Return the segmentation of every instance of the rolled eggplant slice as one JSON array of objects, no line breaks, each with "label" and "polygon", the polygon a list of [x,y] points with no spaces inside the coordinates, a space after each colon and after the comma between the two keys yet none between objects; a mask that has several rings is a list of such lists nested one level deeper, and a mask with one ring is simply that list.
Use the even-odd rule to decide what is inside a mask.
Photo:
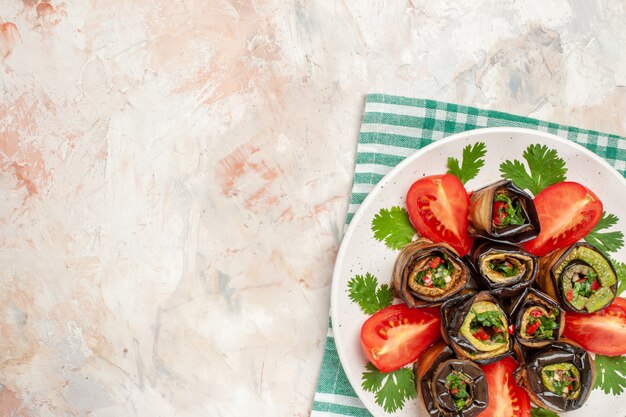
[{"label": "rolled eggplant slice", "polygon": [[488,406],[488,388],[484,372],[471,361],[456,359],[453,351],[443,343],[439,343],[425,352],[414,366],[416,386],[420,404],[426,415],[433,417],[445,416],[450,417],[476,417]]},{"label": "rolled eggplant slice", "polygon": [[462,359],[469,359],[481,364],[491,363],[513,354],[513,339],[508,332],[509,325],[507,316],[492,294],[484,291],[473,295],[469,294],[455,298],[444,303],[441,310],[442,318],[442,337],[452,348],[458,357]]},{"label": "rolled eggplant slice", "polygon": [[526,389],[532,402],[537,405],[551,410],[555,412],[563,412],[578,409],[584,404],[588,397],[594,384],[595,374],[595,367],[590,354],[573,342],[562,339],[560,342],[554,343],[535,354],[530,360],[515,371],[516,382]]},{"label": "rolled eggplant slice", "polygon": [[610,260],[596,248],[586,243],[578,242],[568,248],[560,249],[540,259],[539,266],[539,273],[537,280],[539,287],[547,294],[560,301],[566,310],[584,314],[601,310],[610,304],[615,297],[617,288],[617,274]]},{"label": "rolled eggplant slice", "polygon": [[423,307],[437,305],[460,292],[467,284],[470,277],[470,271],[451,247],[443,243],[436,244],[426,239],[421,238],[404,247],[399,254],[395,264],[392,276],[392,287],[397,295],[404,300],[409,307]]},{"label": "rolled eggplant slice", "polygon": [[520,248],[512,245],[487,241],[476,242],[470,254],[470,258],[476,272],[475,277],[481,287],[489,290],[497,296],[512,297],[520,293],[534,282],[538,269],[537,258]]},{"label": "rolled eggplant slice", "polygon": [[540,226],[538,216],[531,196],[517,187],[509,180],[502,180],[474,192],[470,198],[469,220],[470,224],[468,232],[471,237],[481,237],[491,240],[512,243],[521,243],[534,238],[540,233]]},{"label": "rolled eggplant slice", "polygon": [[512,309],[510,316],[513,322],[515,335],[518,342],[522,345],[526,347],[536,348],[545,346],[558,340],[564,331],[565,313],[556,300],[541,292],[534,289],[530,289],[517,299]]}]

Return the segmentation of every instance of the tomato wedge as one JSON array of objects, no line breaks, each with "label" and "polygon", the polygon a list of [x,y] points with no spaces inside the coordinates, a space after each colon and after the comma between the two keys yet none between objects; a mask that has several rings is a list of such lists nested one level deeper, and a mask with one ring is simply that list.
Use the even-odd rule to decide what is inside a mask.
[{"label": "tomato wedge", "polygon": [[567,247],[581,239],[589,233],[600,219],[603,209],[602,203],[594,193],[579,183],[573,182],[561,182],[546,188],[537,195],[534,200],[541,228],[540,234],[534,239],[523,244],[524,248],[529,252],[537,256],[542,256],[560,248]]},{"label": "tomato wedge", "polygon": [[618,356],[626,354],[626,300],[617,296],[612,304],[601,311],[590,314],[580,314],[569,312],[565,315],[566,326],[565,324],[564,336],[573,340],[579,344],[585,349],[591,352],[609,356]]},{"label": "tomato wedge", "polygon": [[413,309],[404,304],[400,304],[387,307],[379,311],[364,322],[361,331],[361,345],[370,362],[382,372],[391,372],[413,362],[429,347],[440,339],[440,313],[439,308],[431,308]]},{"label": "tomato wedge", "polygon": [[469,210],[469,198],[467,192],[459,179],[452,174],[443,174],[424,177],[413,183],[407,194],[406,202],[410,220],[420,235],[436,243],[443,242],[447,243],[455,249],[460,256],[466,255],[472,247],[473,241],[467,234]]},{"label": "tomato wedge", "polygon": [[481,367],[486,376],[488,387],[489,402],[488,406],[478,417],[529,417],[531,408],[529,396],[525,390],[517,385],[512,373],[518,366],[517,362],[511,357],[507,357],[497,362],[482,366]]}]

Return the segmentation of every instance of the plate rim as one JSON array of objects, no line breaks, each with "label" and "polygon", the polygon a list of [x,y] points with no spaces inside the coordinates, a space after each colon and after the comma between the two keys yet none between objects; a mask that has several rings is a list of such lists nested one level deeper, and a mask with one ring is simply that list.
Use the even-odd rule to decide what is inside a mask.
[{"label": "plate rim", "polygon": [[356,225],[361,219],[365,212],[363,208],[369,206],[380,189],[384,187],[396,174],[421,156],[451,142],[458,141],[483,134],[529,134],[542,137],[576,149],[602,165],[616,178],[621,182],[622,186],[626,186],[626,179],[612,166],[603,158],[581,145],[571,140],[563,138],[551,133],[535,129],[512,127],[486,127],[460,132],[438,139],[408,156],[386,174],[380,180],[369,192],[355,213],[343,235],[335,261],[331,284],[330,307],[330,317],[333,324],[332,330],[333,338],[342,369],[356,395],[370,413],[374,414],[373,408],[381,409],[378,405],[372,404],[369,398],[364,398],[362,389],[359,381],[354,381],[352,376],[345,371],[344,363],[348,360],[343,358],[346,352],[343,339],[334,324],[339,322],[336,314],[339,297],[342,293],[339,287],[339,265],[343,263],[349,247],[346,243],[356,230]]}]

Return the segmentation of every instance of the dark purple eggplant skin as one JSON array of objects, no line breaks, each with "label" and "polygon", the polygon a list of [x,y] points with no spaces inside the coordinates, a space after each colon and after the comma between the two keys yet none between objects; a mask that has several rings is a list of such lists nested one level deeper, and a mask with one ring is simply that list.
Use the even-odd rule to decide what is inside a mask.
[{"label": "dark purple eggplant skin", "polygon": [[[584,309],[580,310],[576,309],[567,299],[566,294],[563,294],[561,286],[559,283],[559,277],[555,276],[555,270],[576,247],[584,246],[593,250],[606,259],[616,277],[618,276],[612,261],[597,248],[585,242],[579,241],[568,247],[564,248],[558,249],[540,258],[539,263],[539,273],[537,279],[537,285],[541,290],[554,298],[558,299],[559,303],[565,310],[581,314],[593,314]],[[606,305],[610,305],[615,297],[617,292],[617,287],[619,280],[610,287],[613,293],[613,298]]]},{"label": "dark purple eggplant skin", "polygon": [[[514,372],[514,376],[518,385],[525,388],[534,404],[558,413],[575,410],[583,406],[589,396],[595,381],[595,365],[589,353],[575,343],[565,339],[561,340],[542,349],[537,352]],[[581,376],[581,391],[578,399],[566,399],[545,389],[541,380],[540,372],[544,366],[566,362],[571,363],[579,369]]]},{"label": "dark purple eggplant skin", "polygon": [[[509,322],[515,325],[515,337],[520,344],[527,348],[539,348],[555,342],[560,338],[564,330],[564,326],[565,312],[558,302],[547,295],[531,287],[513,302],[509,316]],[[552,309],[557,309],[559,313],[556,319],[557,328],[554,331],[554,338],[541,340],[536,338],[528,339],[523,338],[521,334],[522,320],[525,311],[536,306],[539,306],[549,310]]]},{"label": "dark purple eggplant skin", "polygon": [[[439,352],[433,357],[426,352],[415,364],[414,368],[417,391],[420,403],[423,409],[429,417],[477,417],[488,405],[488,388],[484,372],[476,365],[470,361],[457,359],[451,348],[440,344],[430,348]],[[473,380],[470,387],[473,400],[471,404],[459,411],[455,409],[450,395],[445,387],[445,379],[452,370],[461,370]],[[419,363],[426,358],[430,359],[430,363]]]},{"label": "dark purple eggplant skin", "polygon": [[[473,304],[477,297],[485,298],[499,306],[505,316],[507,315],[506,311],[494,296],[487,291],[483,291],[478,293],[469,293],[447,301],[441,306],[441,331],[442,337],[447,344],[451,345],[457,356],[463,359],[469,359],[468,353],[477,352],[476,348],[462,335],[460,330],[465,319]],[[514,354],[513,348],[514,344],[514,337],[509,337],[509,345],[507,351],[491,357],[479,359],[470,359],[474,362],[482,365],[492,363]]]},{"label": "dark purple eggplant skin", "polygon": [[[444,243],[435,243],[423,238],[406,245],[398,255],[393,271],[392,276],[391,287],[395,296],[402,299],[409,307],[416,308],[430,307],[440,305],[446,300],[450,299],[463,292],[470,281],[471,275],[471,270],[466,264],[450,246]],[[446,293],[439,296],[431,296],[418,293],[408,286],[408,280],[413,267],[420,260],[437,252],[445,254],[453,265],[459,269],[460,273],[458,283]]]},{"label": "dark purple eggplant skin", "polygon": [[[469,255],[465,258],[467,263],[472,271],[472,275],[481,289],[489,291],[497,297],[505,297],[509,298],[517,296],[523,292],[533,284],[537,275],[538,269],[538,262],[536,257],[517,246],[504,243],[494,242],[483,240],[478,240],[475,243]],[[480,266],[483,257],[494,252],[510,254],[521,254],[530,258],[531,260],[529,267],[533,270],[528,272],[513,282],[501,283],[495,283],[482,274]]]},{"label": "dark purple eggplant skin", "polygon": [[[482,238],[498,242],[517,244],[525,242],[538,236],[540,232],[540,225],[536,209],[531,196],[508,180],[501,180],[474,191],[470,199],[470,225],[468,231],[470,237]],[[508,195],[517,198],[520,203],[523,215],[527,221],[526,224],[517,226],[508,226],[504,228],[495,228],[492,223],[492,210],[496,191],[501,189],[505,189]],[[485,204],[489,207],[476,208]]]}]

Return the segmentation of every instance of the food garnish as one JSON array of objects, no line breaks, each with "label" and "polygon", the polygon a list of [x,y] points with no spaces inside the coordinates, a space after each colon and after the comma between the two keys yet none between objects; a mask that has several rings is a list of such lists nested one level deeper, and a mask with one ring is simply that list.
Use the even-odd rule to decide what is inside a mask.
[{"label": "food garnish", "polygon": [[362,388],[368,392],[374,393],[376,403],[382,407],[388,413],[392,413],[402,408],[407,400],[412,399],[416,397],[416,392],[413,372],[407,368],[401,368],[395,371],[388,373],[383,373],[370,363],[366,363],[366,370],[362,376]]},{"label": "food garnish", "polygon": [[549,186],[566,180],[567,169],[565,166],[565,161],[558,156],[556,150],[550,149],[545,145],[534,144],[529,146],[523,153],[523,157],[526,161],[530,172],[527,171],[523,163],[518,160],[507,160],[500,165],[500,171],[503,178],[511,180],[519,187],[523,189],[527,189],[535,196],[544,189]]},{"label": "food garnish", "polygon": [[402,303],[384,308],[367,319],[361,329],[360,337],[363,350],[370,362],[383,372],[390,372],[412,363],[417,359],[422,352],[440,339],[440,310],[435,308],[412,309]]},{"label": "food garnish", "polygon": [[601,232],[602,230],[607,229],[617,224],[618,219],[616,215],[606,213],[606,210],[596,225],[585,238],[586,242],[594,246],[603,252],[607,257],[610,252],[616,252],[624,246],[624,235],[622,231],[615,231]]},{"label": "food garnish", "polygon": [[391,249],[397,250],[402,248],[407,244],[411,242],[416,232],[409,219],[407,210],[398,206],[394,206],[389,209],[382,208],[372,221],[371,227],[376,240],[382,241]]},{"label": "food garnish", "polygon": [[483,158],[486,154],[486,145],[480,141],[472,145],[468,145],[463,148],[462,155],[462,163],[460,166],[458,159],[449,156],[447,164],[448,168],[447,173],[454,175],[464,184],[477,176],[484,164],[484,160]]},{"label": "food garnish", "polygon": [[381,284],[379,287],[376,277],[369,273],[366,273],[365,276],[359,275],[354,276],[348,283],[349,293],[349,297],[352,301],[357,303],[365,314],[372,314],[392,304],[393,300],[393,296],[388,284]]}]

